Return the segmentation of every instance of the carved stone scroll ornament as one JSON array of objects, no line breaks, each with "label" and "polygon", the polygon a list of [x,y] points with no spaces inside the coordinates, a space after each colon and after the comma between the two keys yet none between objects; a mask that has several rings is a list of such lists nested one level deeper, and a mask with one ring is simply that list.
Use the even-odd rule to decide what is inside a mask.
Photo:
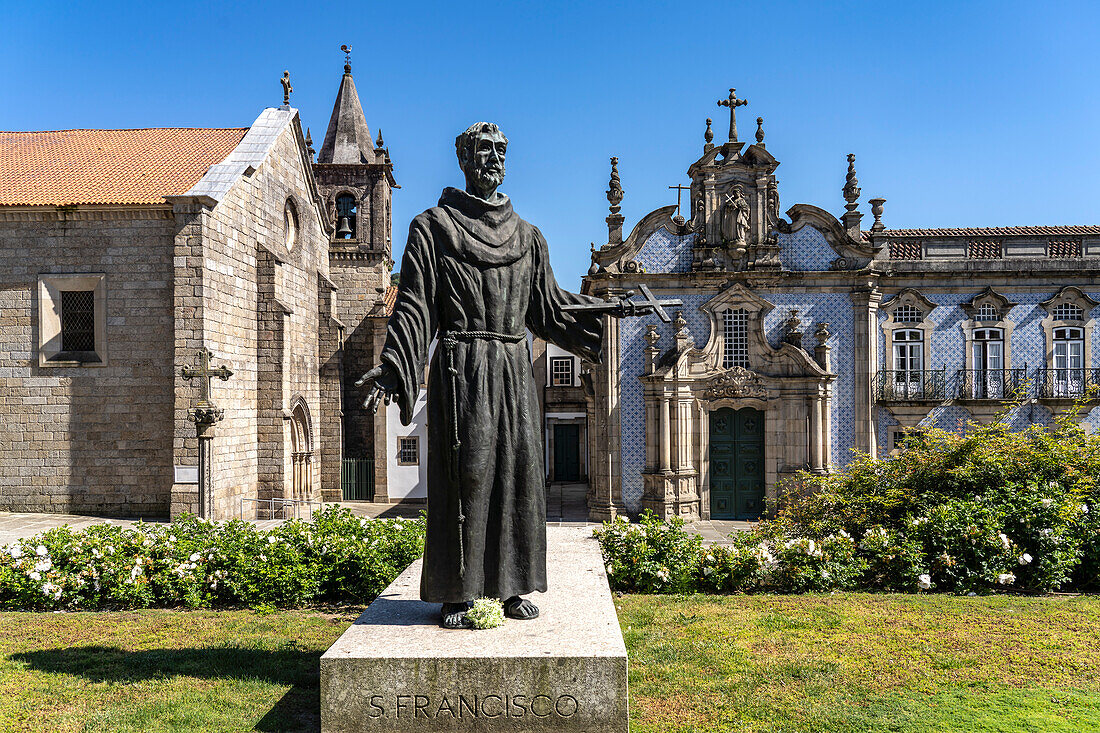
[{"label": "carved stone scroll ornament", "polygon": [[716,400],[726,398],[748,398],[767,399],[767,390],[758,375],[743,367],[736,366],[710,379],[702,396],[707,400]]}]

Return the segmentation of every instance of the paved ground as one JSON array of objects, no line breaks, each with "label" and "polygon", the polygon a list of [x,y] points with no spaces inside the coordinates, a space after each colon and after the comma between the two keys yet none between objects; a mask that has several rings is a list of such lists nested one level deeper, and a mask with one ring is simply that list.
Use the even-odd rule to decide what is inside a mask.
[{"label": "paved ground", "polygon": [[[99,523],[127,526],[134,524],[136,519],[113,519],[76,515],[0,512],[0,547],[18,539],[33,536],[51,528],[67,524],[77,530]],[[596,526],[587,520],[586,486],[582,484],[551,485],[548,495],[547,518],[549,524],[556,526]],[[366,502],[343,502],[355,515],[372,518],[415,517],[426,508],[423,504],[386,504]],[[707,520],[687,525],[686,529],[703,537],[708,543],[729,544],[729,535],[751,527],[750,522]],[[257,526],[266,529],[281,524],[283,519],[254,521]]]}]

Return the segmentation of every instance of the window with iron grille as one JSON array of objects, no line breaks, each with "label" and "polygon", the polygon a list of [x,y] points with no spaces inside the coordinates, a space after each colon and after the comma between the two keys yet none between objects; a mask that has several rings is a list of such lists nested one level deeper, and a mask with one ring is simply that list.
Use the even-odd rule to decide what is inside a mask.
[{"label": "window with iron grille", "polygon": [[1069,240],[1067,241],[1052,241],[1048,243],[1048,256],[1051,258],[1078,258],[1082,256],[1082,244],[1080,240]]},{"label": "window with iron grille", "polygon": [[903,428],[894,430],[891,449],[898,450],[903,450],[912,442],[920,438],[923,434],[923,430],[912,428]]},{"label": "window with iron grille", "polygon": [[890,258],[894,260],[918,260],[922,259],[922,246],[920,241],[906,241],[891,241],[889,244],[889,250]]},{"label": "window with iron grille", "polygon": [[418,436],[407,436],[398,438],[398,465],[419,465],[419,441]]},{"label": "window with iron grille", "polygon": [[894,322],[899,323],[920,323],[924,318],[923,312],[919,309],[911,305],[902,305],[895,309],[894,314]]},{"label": "window with iron grille", "polygon": [[735,310],[724,310],[723,315],[723,368],[731,368],[735,366],[748,368],[748,312],[742,308]]},{"label": "window with iron grille", "polygon": [[978,240],[968,242],[968,257],[971,259],[998,259],[1002,258],[1002,244],[1000,241]]},{"label": "window with iron grille", "polygon": [[88,290],[82,291],[61,291],[61,351],[66,352],[89,352],[95,350],[95,334],[94,291]]},{"label": "window with iron grille", "polygon": [[1000,317],[998,309],[992,303],[984,303],[979,307],[976,320],[984,322],[987,321],[998,321]]},{"label": "window with iron grille", "polygon": [[1051,312],[1053,319],[1066,321],[1073,320],[1083,320],[1083,311],[1078,305],[1071,303],[1062,303],[1055,307]]},{"label": "window with iron grille", "polygon": [[571,357],[552,357],[550,360],[551,386],[569,387],[574,385],[574,359]]}]

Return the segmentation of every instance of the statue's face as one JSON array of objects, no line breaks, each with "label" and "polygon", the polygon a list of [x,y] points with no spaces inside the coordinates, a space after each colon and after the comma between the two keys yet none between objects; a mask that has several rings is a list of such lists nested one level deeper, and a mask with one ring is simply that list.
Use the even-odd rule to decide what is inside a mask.
[{"label": "statue's face", "polygon": [[490,195],[502,184],[505,172],[505,159],[507,143],[503,135],[498,132],[485,132],[478,135],[472,144],[462,167],[467,179],[483,196]]}]

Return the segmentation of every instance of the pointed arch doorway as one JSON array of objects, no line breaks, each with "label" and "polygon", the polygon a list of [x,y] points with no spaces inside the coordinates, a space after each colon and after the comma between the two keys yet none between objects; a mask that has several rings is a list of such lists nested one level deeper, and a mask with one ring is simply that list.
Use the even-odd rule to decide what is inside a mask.
[{"label": "pointed arch doorway", "polygon": [[765,415],[761,410],[747,407],[736,410],[729,407],[723,407],[710,412],[709,450],[710,460],[710,510],[712,519],[756,520],[764,511],[765,483],[764,456]]}]

